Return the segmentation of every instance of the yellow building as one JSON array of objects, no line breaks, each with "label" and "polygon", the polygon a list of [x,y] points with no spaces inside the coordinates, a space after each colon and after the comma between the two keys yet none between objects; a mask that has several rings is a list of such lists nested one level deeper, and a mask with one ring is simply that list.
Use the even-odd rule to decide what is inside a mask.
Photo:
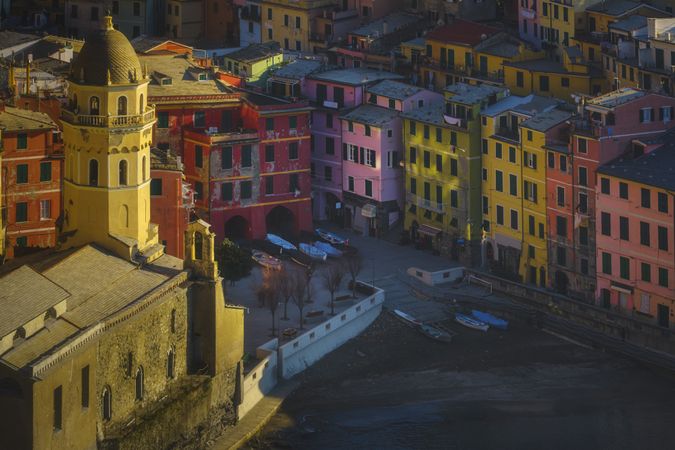
[{"label": "yellow building", "polygon": [[440,252],[462,258],[468,264],[477,264],[480,259],[481,220],[480,201],[481,176],[480,157],[480,125],[479,118],[481,110],[505,95],[506,89],[487,85],[475,86],[460,83],[447,87],[445,104],[434,104],[402,114],[404,124],[403,135],[406,152],[406,202],[404,227],[411,232],[412,237],[427,243]]},{"label": "yellow building", "polygon": [[504,72],[505,84],[515,95],[527,95],[531,93],[538,95],[559,98],[569,103],[573,103],[573,95],[583,94],[595,96],[607,89],[608,84],[599,67],[584,60],[580,50],[575,47],[566,47],[562,55],[562,62],[558,62],[548,59],[541,59],[518,62],[504,63]]},{"label": "yellow building", "polygon": [[90,36],[71,69],[68,107],[63,110],[63,137],[65,144],[65,169],[63,185],[65,247],[79,246],[89,242],[98,242],[115,251],[117,255],[129,260],[141,255],[150,260],[160,253],[157,226],[150,223],[150,148],[152,140],[152,128],[155,121],[154,108],[147,104],[147,88],[149,79],[129,42],[123,34],[113,29],[112,20],[108,18],[104,29]]},{"label": "yellow building", "polygon": [[[309,53],[314,53],[314,46],[313,42],[318,43],[318,41],[312,41],[312,30],[314,19],[326,13],[332,14],[338,4],[337,0],[263,0],[261,8],[262,12],[262,41],[277,41],[284,49]],[[320,30],[321,35],[326,31]],[[322,44],[316,48],[323,48]]]},{"label": "yellow building", "polygon": [[228,54],[223,57],[223,68],[235,75],[243,77],[248,82],[253,82],[258,80],[264,75],[273,67],[280,65],[283,61],[283,53],[280,48],[278,43],[274,41],[270,41],[262,44],[252,44],[244,48]]},{"label": "yellow building", "polygon": [[636,15],[648,17],[662,18],[671,16],[671,14],[652,5],[635,1],[601,1],[587,7],[585,11],[586,17],[586,28],[589,33],[601,33],[605,34],[609,32],[609,25],[613,23],[630,17]]},{"label": "yellow building", "polygon": [[[5,215],[5,207],[2,203],[2,196],[0,196],[0,261],[4,261],[5,251],[5,240],[6,224],[4,219]],[[1,134],[2,130],[0,130],[0,168],[2,161],[2,150],[3,152],[2,139]],[[0,186],[3,186],[2,171],[0,171]]]},{"label": "yellow building", "polygon": [[[540,226],[545,226],[545,206],[539,205],[545,201],[541,198],[545,193],[543,154],[534,148],[539,142],[529,141],[530,136],[524,128],[527,151],[522,146],[521,125],[538,114],[552,110],[559,105],[559,101],[533,95],[524,97],[510,96],[485,109],[481,115],[482,177],[482,206],[485,254],[492,259],[491,264],[496,271],[506,276],[526,278],[521,271],[531,264],[535,267],[541,267],[540,260],[546,261],[545,229],[540,230]],[[536,237],[529,235],[529,216],[534,216]],[[530,258],[529,247],[534,244],[542,248],[538,253],[534,247],[534,256]],[[525,201],[524,196],[542,201]],[[532,188],[531,183],[536,183],[538,188]],[[534,153],[537,163],[532,164]],[[536,165],[537,170],[527,165]],[[522,257],[528,263],[521,263]],[[524,208],[527,203],[527,214]],[[525,158],[525,151],[529,152]]]}]

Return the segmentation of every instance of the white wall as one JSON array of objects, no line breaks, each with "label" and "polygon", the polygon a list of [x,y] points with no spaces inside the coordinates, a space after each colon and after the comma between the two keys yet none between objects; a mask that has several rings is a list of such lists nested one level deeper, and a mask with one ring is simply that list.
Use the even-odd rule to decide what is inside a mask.
[{"label": "white wall", "polygon": [[464,267],[460,267],[454,268],[433,272],[426,271],[415,267],[407,268],[407,274],[419,280],[428,285],[432,286],[445,283],[453,282],[464,277]]},{"label": "white wall", "polygon": [[273,339],[257,348],[257,358],[261,361],[244,378],[242,386],[242,402],[238,407],[237,412],[238,420],[243,417],[267,394],[275,387],[278,381],[277,373],[278,369],[277,359],[278,339]]}]

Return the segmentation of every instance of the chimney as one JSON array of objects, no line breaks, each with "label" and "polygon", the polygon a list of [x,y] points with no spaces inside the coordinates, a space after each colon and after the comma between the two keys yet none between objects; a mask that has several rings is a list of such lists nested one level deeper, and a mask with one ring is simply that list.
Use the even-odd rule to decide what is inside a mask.
[{"label": "chimney", "polygon": [[656,19],[654,18],[647,18],[648,22],[647,26],[648,30],[648,37],[651,38],[655,38],[656,36]]},{"label": "chimney", "polygon": [[382,34],[385,35],[388,33],[388,24],[387,20],[385,20],[383,21],[382,30]]}]

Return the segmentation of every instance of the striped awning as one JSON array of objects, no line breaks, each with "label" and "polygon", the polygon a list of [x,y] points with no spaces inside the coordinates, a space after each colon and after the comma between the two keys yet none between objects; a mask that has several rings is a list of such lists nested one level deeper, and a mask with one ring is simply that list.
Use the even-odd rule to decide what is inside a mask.
[{"label": "striped awning", "polygon": [[431,225],[421,224],[417,230],[417,232],[423,234],[434,237],[441,233],[442,231],[443,230],[430,226]]}]

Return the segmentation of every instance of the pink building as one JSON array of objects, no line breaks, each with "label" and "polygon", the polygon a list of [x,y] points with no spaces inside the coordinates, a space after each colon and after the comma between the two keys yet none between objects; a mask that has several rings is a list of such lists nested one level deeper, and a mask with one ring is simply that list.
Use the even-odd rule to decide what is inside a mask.
[{"label": "pink building", "polygon": [[345,225],[372,236],[388,230],[390,226],[403,218],[405,173],[400,163],[403,153],[402,124],[400,113],[423,107],[433,102],[443,103],[443,95],[393,80],[386,80],[366,89],[367,103],[349,112],[341,117],[343,170],[342,177]]},{"label": "pink building", "polygon": [[[647,140],[656,138],[675,125],[673,114],[675,99],[664,95],[629,88],[625,88],[585,101],[579,118],[572,121],[568,154],[555,156],[552,167],[550,154],[547,175],[553,169],[570,173],[568,181],[549,179],[547,183],[547,194],[550,204],[558,204],[556,213],[549,210],[549,273],[553,284],[558,291],[576,298],[592,302],[596,300],[596,258],[595,247],[596,225],[594,220],[596,208],[596,171],[598,167],[632,150],[634,139]],[[562,220],[568,221],[568,233],[561,235],[556,233]],[[564,158],[567,167],[561,167]]]},{"label": "pink building", "polygon": [[675,193],[675,146],[672,135],[668,135],[664,145],[650,152],[650,146],[634,140],[633,152],[598,169],[597,211],[595,215],[597,226],[596,238],[597,252],[597,295],[602,305],[615,308],[624,313],[655,321],[658,325],[669,329],[675,309]]},{"label": "pink building", "polygon": [[343,146],[340,115],[350,108],[360,105],[364,102],[366,86],[385,79],[399,79],[403,77],[392,73],[362,69],[353,69],[349,70],[330,70],[309,75],[303,84],[303,95],[316,107],[312,114],[311,138],[312,160],[311,166],[312,180],[312,212],[315,220],[332,220],[342,225],[342,163],[341,150]]}]

